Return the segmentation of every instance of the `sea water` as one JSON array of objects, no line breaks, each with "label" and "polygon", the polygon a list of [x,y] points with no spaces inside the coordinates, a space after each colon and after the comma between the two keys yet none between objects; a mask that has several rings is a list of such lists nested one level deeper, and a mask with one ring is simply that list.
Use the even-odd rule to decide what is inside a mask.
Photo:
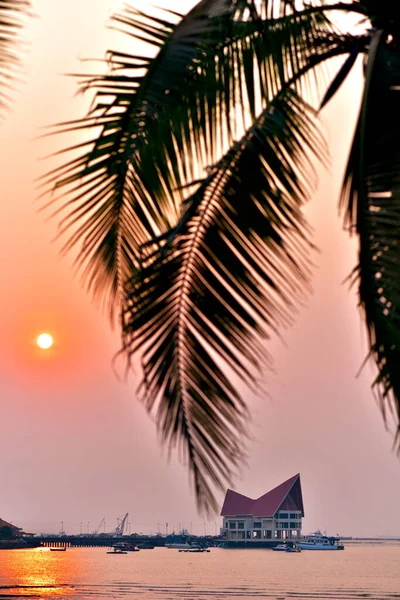
[{"label": "sea water", "polygon": [[182,599],[230,599],[267,598],[275,600],[292,599],[302,600],[319,599],[336,600],[373,599],[386,600],[400,598],[400,544],[395,543],[379,544],[348,544],[344,551],[303,551],[299,553],[274,552],[267,549],[232,549],[212,548],[210,553],[184,553],[174,549],[158,548],[115,556],[108,554],[106,548],[68,548],[66,552],[51,552],[47,549],[0,551],[0,599],[17,598],[91,600],[125,599],[167,600]]}]

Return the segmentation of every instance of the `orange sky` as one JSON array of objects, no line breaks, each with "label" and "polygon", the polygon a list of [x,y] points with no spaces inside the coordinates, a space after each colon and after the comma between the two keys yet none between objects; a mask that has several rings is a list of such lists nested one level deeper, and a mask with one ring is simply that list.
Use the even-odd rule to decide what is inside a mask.
[{"label": "orange sky", "polygon": [[[61,519],[69,532],[79,532],[80,522],[89,523],[93,529],[105,515],[111,529],[120,513],[131,512],[132,531],[155,531],[157,523],[170,522],[170,530],[184,523],[203,533],[203,518],[197,515],[184,469],[174,462],[168,467],[156,440],[154,426],[135,399],[135,376],[128,385],[117,380],[110,363],[119,346],[118,335],[110,329],[107,319],[94,307],[72,272],[72,257],[59,259],[59,244],[52,242],[57,224],[36,211],[34,180],[54,163],[40,159],[60,146],[54,138],[35,140],[42,127],[82,115],[90,100],[75,97],[76,83],[60,74],[83,70],[78,57],[102,57],[107,48],[122,44],[120,36],[105,29],[106,18],[122,5],[120,1],[71,0],[67,3],[51,0],[33,0],[38,19],[32,22],[26,34],[32,48],[26,59],[26,73],[12,113],[1,126],[0,179],[2,210],[0,250],[4,265],[0,272],[0,298],[0,390],[2,401],[0,447],[3,481],[7,482],[0,501],[0,516],[33,531],[59,531]],[[306,514],[305,531],[320,527],[333,533],[369,535],[391,533],[399,535],[397,498],[400,494],[400,464],[391,451],[392,438],[385,431],[370,390],[373,373],[368,367],[356,378],[366,350],[355,297],[342,283],[355,263],[355,246],[342,231],[337,214],[338,188],[359,98],[359,81],[356,76],[325,113],[333,159],[331,173],[322,173],[318,192],[308,211],[321,252],[315,259],[314,293],[292,329],[285,333],[286,347],[275,341],[269,349],[276,358],[276,372],[265,376],[265,388],[271,398],[254,398],[246,393],[253,415],[248,464],[236,484],[237,491],[256,497],[296,473],[301,472]],[[47,355],[35,348],[33,341],[42,328],[54,334],[55,346]],[[189,3],[173,1],[174,11]],[[171,7],[167,0],[156,3]]]}]

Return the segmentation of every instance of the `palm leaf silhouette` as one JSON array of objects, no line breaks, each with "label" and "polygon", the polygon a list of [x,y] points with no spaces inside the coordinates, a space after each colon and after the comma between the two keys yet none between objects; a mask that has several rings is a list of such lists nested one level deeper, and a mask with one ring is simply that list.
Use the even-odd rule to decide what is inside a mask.
[{"label": "palm leaf silhouette", "polygon": [[150,411],[157,405],[157,420],[163,440],[173,447],[178,443],[192,470],[199,505],[211,512],[217,508],[207,480],[223,488],[243,454],[241,443],[247,416],[242,399],[220,365],[222,360],[242,381],[255,386],[254,370],[260,370],[268,358],[263,344],[277,328],[292,322],[292,315],[302,291],[300,281],[308,278],[306,226],[300,209],[309,192],[307,149],[321,157],[327,152],[312,119],[313,111],[303,103],[296,93],[288,89],[276,97],[246,133],[210,171],[208,176],[188,200],[181,221],[161,250],[146,260],[139,277],[131,280],[125,314],[126,347],[134,355],[138,348],[144,348],[145,402]]},{"label": "palm leaf silhouette", "polygon": [[[396,103],[398,84],[398,11],[387,2],[364,1],[332,4],[316,0],[308,5],[284,0],[202,0],[184,17],[171,12],[148,15],[129,7],[115,17],[114,24],[131,36],[133,44],[146,42],[150,52],[109,53],[110,71],[106,74],[82,79],[82,90],[95,93],[93,108],[83,120],[60,125],[57,131],[84,130],[92,137],[71,149],[75,156],[46,177],[45,187],[56,188],[56,211],[66,211],[59,231],[73,229],[64,249],[79,243],[78,265],[82,266],[86,285],[104,302],[112,316],[122,315],[123,348],[132,362],[141,354],[144,377],[140,390],[147,409],[155,413],[162,441],[172,450],[176,447],[190,468],[199,507],[209,512],[216,510],[214,491],[230,481],[243,459],[248,412],[234,377],[256,389],[260,371],[271,363],[265,342],[292,322],[294,313],[308,287],[310,236],[302,210],[315,184],[312,159],[327,161],[327,149],[317,128],[316,111],[305,98],[325,104],[333,98],[362,53],[368,57],[364,102],[343,187],[342,204],[348,223],[360,238],[360,261],[353,275],[357,280],[378,373],[377,382],[382,405],[399,412],[400,382],[396,369],[399,341],[397,266],[398,231],[397,222],[398,168]],[[332,16],[335,11],[358,14],[358,28],[338,29]],[[345,59],[334,77],[323,66],[337,56]],[[375,37],[377,23],[382,33]]]},{"label": "palm leaf silhouette", "polygon": [[400,239],[399,230],[400,208],[400,153],[398,148],[399,122],[397,115],[400,92],[400,56],[387,47],[383,30],[378,30],[374,37],[368,59],[366,84],[360,117],[345,178],[342,200],[346,213],[346,225],[357,232],[360,240],[359,263],[353,274],[354,281],[358,281],[361,307],[365,313],[372,354],[378,367],[378,375],[375,382],[384,416],[388,406],[399,418],[400,376],[398,367],[400,356]]},{"label": "palm leaf silhouette", "polygon": [[15,83],[17,69],[20,65],[20,60],[18,52],[18,46],[20,42],[20,33],[23,26],[23,21],[30,7],[30,2],[26,0],[0,0],[0,115],[9,107],[11,99],[10,92],[13,88]]}]

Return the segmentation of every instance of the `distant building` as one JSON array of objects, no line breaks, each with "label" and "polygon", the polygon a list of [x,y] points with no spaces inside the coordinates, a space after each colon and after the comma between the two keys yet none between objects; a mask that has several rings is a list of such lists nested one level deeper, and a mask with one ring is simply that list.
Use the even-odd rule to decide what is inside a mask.
[{"label": "distant building", "polygon": [[13,525],[10,523],[0,518],[0,529],[3,527],[7,527],[11,529],[13,535],[16,536],[21,535],[22,533],[22,529]]},{"label": "distant building", "polygon": [[304,512],[300,479],[299,473],[257,499],[253,499],[228,489],[221,512],[223,523],[221,534],[224,539],[234,541],[259,541],[279,539],[291,539],[301,537],[302,521]]}]

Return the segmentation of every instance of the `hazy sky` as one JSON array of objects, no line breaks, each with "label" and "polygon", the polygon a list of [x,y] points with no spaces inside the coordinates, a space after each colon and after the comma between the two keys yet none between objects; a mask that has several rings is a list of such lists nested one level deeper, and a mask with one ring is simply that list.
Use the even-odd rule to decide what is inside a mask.
[{"label": "hazy sky", "polygon": [[[110,362],[119,347],[118,332],[112,332],[106,318],[95,308],[71,271],[72,257],[59,259],[59,244],[51,242],[57,225],[36,212],[34,180],[54,163],[40,159],[62,144],[54,138],[35,140],[42,127],[83,115],[90,99],[76,98],[76,81],[61,74],[84,71],[79,58],[102,57],[106,49],[124,43],[118,34],[106,30],[106,21],[123,2],[91,0],[33,0],[38,17],[25,33],[32,46],[26,58],[26,75],[12,113],[1,126],[0,179],[2,210],[0,249],[3,267],[0,271],[1,303],[0,370],[1,418],[0,448],[2,481],[0,499],[0,516],[33,532],[59,532],[63,520],[66,532],[93,531],[105,516],[108,530],[116,527],[116,518],[129,511],[132,532],[164,530],[167,521],[170,531],[183,525],[203,534],[205,519],[197,514],[186,471],[174,460],[169,465],[156,440],[155,427],[135,397],[135,376],[126,383],[117,380]],[[333,157],[331,173],[322,173],[318,192],[308,210],[321,253],[315,256],[316,270],[309,304],[299,313],[295,327],[284,334],[286,345],[275,341],[268,349],[275,357],[275,373],[265,374],[265,388],[271,397],[254,398],[247,394],[253,417],[248,463],[236,483],[235,490],[255,498],[300,471],[305,508],[304,532],[319,528],[344,535],[400,534],[398,499],[400,492],[400,463],[392,451],[392,437],[385,430],[370,388],[374,372],[368,367],[356,378],[367,350],[354,291],[342,284],[356,260],[356,246],[343,231],[337,212],[338,189],[359,100],[359,80],[356,76],[324,114]],[[35,349],[34,339],[41,330],[52,330],[57,345],[49,356]],[[190,2],[158,0],[156,4],[178,10]],[[205,527],[212,534],[221,521],[218,515]]]}]

